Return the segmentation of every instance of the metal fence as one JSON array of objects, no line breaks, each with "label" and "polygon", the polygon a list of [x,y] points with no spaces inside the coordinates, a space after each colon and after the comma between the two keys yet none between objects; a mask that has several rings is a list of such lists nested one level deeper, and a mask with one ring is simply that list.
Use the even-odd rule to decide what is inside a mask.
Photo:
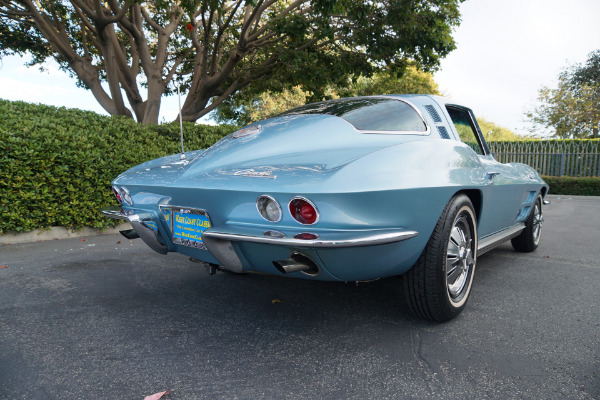
[{"label": "metal fence", "polygon": [[600,176],[600,139],[570,139],[568,140],[532,140],[503,142],[488,142],[490,149],[498,161],[503,163],[516,162],[527,164],[536,169],[540,174],[550,176],[595,177]]}]

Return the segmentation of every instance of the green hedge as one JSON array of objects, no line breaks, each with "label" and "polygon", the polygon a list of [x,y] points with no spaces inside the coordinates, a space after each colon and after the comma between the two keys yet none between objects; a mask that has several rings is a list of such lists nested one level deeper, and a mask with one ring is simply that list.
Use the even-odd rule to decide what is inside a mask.
[{"label": "green hedge", "polygon": [[563,177],[543,176],[543,179],[547,182],[550,187],[549,193],[552,194],[571,195],[594,196],[600,196],[600,177]]},{"label": "green hedge", "polygon": [[[180,151],[179,124],[142,126],[124,117],[109,117],[86,111],[0,100],[0,234],[11,231],[22,232],[54,226],[108,228],[118,222],[99,215],[102,208],[115,203],[109,184],[118,174],[139,163]],[[185,123],[185,150],[206,148],[236,128],[229,126],[210,126]]]},{"label": "green hedge", "polygon": [[[102,228],[113,226],[118,222],[101,216],[99,211],[106,206],[115,204],[110,186],[111,180],[126,169],[145,161],[180,151],[179,127],[178,123],[153,126],[142,126],[124,117],[106,117],[92,112],[18,102],[0,100],[0,234],[11,231],[22,232],[56,226],[79,228],[84,226]],[[231,126],[209,126],[184,123],[185,150],[205,148],[236,129]],[[545,177],[553,194],[588,195],[600,195],[600,178]]]}]

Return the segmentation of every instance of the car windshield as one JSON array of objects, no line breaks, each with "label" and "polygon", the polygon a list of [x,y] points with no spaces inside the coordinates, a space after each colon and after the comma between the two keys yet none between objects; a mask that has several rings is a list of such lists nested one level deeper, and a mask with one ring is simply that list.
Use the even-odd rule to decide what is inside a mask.
[{"label": "car windshield", "polygon": [[413,132],[424,133],[427,129],[423,120],[416,110],[408,104],[400,100],[381,98],[349,98],[309,104],[289,110],[281,115],[309,114],[324,114],[336,116],[342,118],[351,124],[358,130],[362,131]]}]

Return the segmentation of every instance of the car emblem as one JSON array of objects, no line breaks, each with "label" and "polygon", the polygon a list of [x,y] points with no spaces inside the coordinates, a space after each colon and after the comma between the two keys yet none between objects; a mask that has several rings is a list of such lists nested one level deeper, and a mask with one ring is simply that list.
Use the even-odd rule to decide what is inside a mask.
[{"label": "car emblem", "polygon": [[233,133],[232,132],[231,138],[236,139],[246,137],[259,133],[261,130],[261,126],[259,125],[255,125],[247,127],[246,127],[239,130]]},{"label": "car emblem", "polygon": [[253,169],[247,169],[243,170],[239,170],[234,173],[234,176],[239,176],[256,177],[263,178],[276,179],[277,177],[278,176],[272,174],[272,171],[257,171]]}]

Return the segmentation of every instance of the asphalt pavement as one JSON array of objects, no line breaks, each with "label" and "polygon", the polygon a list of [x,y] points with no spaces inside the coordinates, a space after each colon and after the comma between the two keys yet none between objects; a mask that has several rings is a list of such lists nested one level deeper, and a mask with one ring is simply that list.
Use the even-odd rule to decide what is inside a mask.
[{"label": "asphalt pavement", "polygon": [[118,235],[109,235],[0,246],[0,399],[143,399],[148,395],[169,389],[167,400],[195,399],[600,399],[600,197],[551,196],[552,205],[546,206],[541,245],[535,253],[518,254],[507,243],[479,258],[472,295],[466,309],[457,319],[445,324],[426,323],[412,316],[404,304],[400,277],[358,284],[316,282],[253,274],[239,275],[220,273],[210,277],[202,266],[179,254],[158,255],[138,240],[130,241]]}]

